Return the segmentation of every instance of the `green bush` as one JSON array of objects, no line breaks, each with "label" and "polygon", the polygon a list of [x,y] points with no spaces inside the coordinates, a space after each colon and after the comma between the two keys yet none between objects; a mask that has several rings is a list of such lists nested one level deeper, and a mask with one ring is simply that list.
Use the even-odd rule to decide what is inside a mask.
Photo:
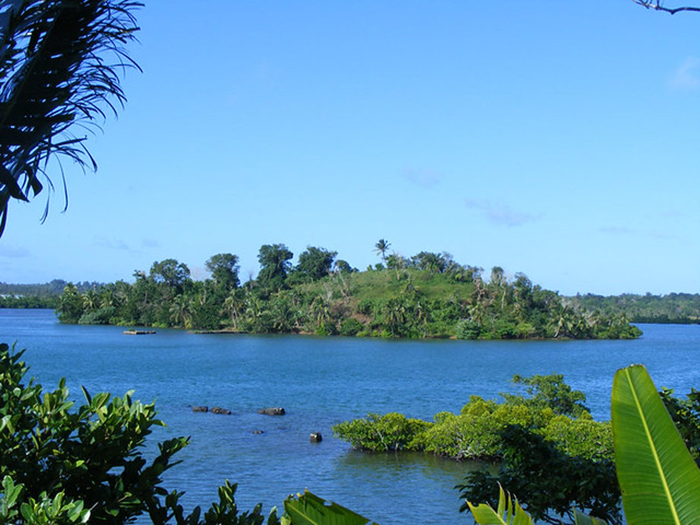
[{"label": "green bush", "polygon": [[[155,525],[174,521],[179,525],[192,525],[222,523],[261,525],[265,520],[258,505],[252,513],[239,514],[234,501],[235,486],[228,483],[220,489],[220,502],[204,514],[204,522],[199,519],[201,511],[198,506],[187,516],[178,502],[181,492],[169,492],[161,485],[163,473],[173,465],[172,457],[187,444],[187,438],[175,438],[158,444],[158,454],[150,461],[143,456],[142,448],[153,427],[163,425],[155,416],[155,406],[134,401],[130,392],[122,397],[113,397],[106,393],[91,395],[84,389],[85,404],[75,408],[63,378],[54,392],[44,392],[42,386],[31,379],[25,383],[27,367],[21,360],[23,351],[18,352],[0,343],[0,477],[3,481],[3,491],[0,495],[0,523],[21,523],[44,524],[81,522],[89,518],[91,524],[124,524],[146,513]],[[274,511],[268,519],[268,524],[279,524]],[[83,510],[89,508],[89,517]]]},{"label": "green bush", "polygon": [[[499,485],[514,493],[527,502],[526,509],[536,520],[554,524],[561,524],[560,517],[573,518],[573,507],[586,511],[591,515],[617,525],[621,523],[619,502],[620,493],[616,478],[614,463],[610,459],[593,460],[567,454],[553,443],[521,426],[506,426],[501,432],[503,460],[496,475],[484,470],[469,474],[462,485],[458,486],[460,497],[472,501],[485,501],[493,505],[499,498]],[[466,502],[460,510],[469,510]]]},{"label": "green bush", "polygon": [[458,339],[470,340],[474,340],[478,339],[481,332],[481,327],[476,321],[468,319],[463,319],[457,324],[456,331],[456,335]]},{"label": "green bush", "polygon": [[368,414],[367,418],[353,420],[335,425],[333,431],[335,435],[349,442],[355,449],[374,452],[382,452],[406,450],[416,450],[416,443],[420,435],[432,424],[418,419],[410,419],[398,413],[390,413],[385,415]]},{"label": "green bush", "polygon": [[363,325],[357,319],[353,318],[349,318],[343,321],[339,330],[339,334],[343,336],[355,336],[363,330]]},{"label": "green bush", "polygon": [[420,436],[420,443],[423,450],[442,456],[460,460],[465,459],[492,460],[500,457],[502,452],[501,432],[509,425],[520,425],[530,428],[542,428],[554,415],[553,410],[546,408],[535,408],[520,404],[498,404],[492,401],[486,401],[477,396],[472,396],[469,403],[463,407],[460,415],[441,413],[436,416],[435,423]]},{"label": "green bush", "polygon": [[101,308],[95,311],[84,312],[79,319],[78,324],[89,325],[106,325],[111,323],[111,321],[115,314],[116,309],[110,306]]},{"label": "green bush", "polygon": [[555,443],[559,450],[569,455],[592,460],[612,460],[613,454],[612,428],[609,422],[600,422],[584,417],[573,419],[567,416],[562,415],[552,418],[546,426],[541,429],[540,433],[547,441]]}]

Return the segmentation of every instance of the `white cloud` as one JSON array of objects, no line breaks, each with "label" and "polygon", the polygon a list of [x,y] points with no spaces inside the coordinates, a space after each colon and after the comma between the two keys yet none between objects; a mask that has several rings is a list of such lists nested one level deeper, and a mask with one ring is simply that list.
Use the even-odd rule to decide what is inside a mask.
[{"label": "white cloud", "polygon": [[686,91],[700,89],[700,59],[695,57],[688,57],[680,67],[675,72],[669,81],[669,86],[673,89]]},{"label": "white cloud", "polygon": [[149,238],[143,239],[142,244],[143,248],[155,248],[160,247],[160,243],[157,240]]},{"label": "white cloud", "polygon": [[115,239],[114,240],[103,238],[96,238],[95,241],[96,244],[101,247],[116,250],[129,250],[129,247],[124,241]]},{"label": "white cloud", "polygon": [[413,183],[423,187],[430,188],[435,186],[444,178],[439,174],[431,170],[404,169],[401,175],[405,179]]},{"label": "white cloud", "polygon": [[494,224],[511,227],[518,226],[539,220],[540,215],[535,215],[513,209],[502,203],[495,203],[488,201],[480,201],[468,199],[465,202],[468,209],[480,211],[488,221]]}]

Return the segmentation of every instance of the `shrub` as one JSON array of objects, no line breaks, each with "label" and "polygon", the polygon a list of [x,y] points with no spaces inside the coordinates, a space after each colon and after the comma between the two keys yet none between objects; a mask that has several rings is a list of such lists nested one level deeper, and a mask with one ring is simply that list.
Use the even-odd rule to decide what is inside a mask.
[{"label": "shrub", "polygon": [[[510,492],[518,494],[522,501],[527,501],[526,510],[532,514],[533,518],[555,524],[561,523],[560,516],[573,517],[572,511],[574,506],[598,518],[604,519],[613,524],[621,523],[619,502],[620,496],[613,462],[607,459],[596,461],[566,454],[550,442],[520,426],[507,426],[501,433],[503,444],[503,461],[496,477],[485,470],[469,474],[462,485],[458,486],[460,497],[473,501],[487,501],[493,505],[499,498],[499,484]],[[460,511],[469,509],[465,502]]]},{"label": "shrub", "polygon": [[[71,523],[87,521],[99,524],[123,524],[147,513],[155,525],[165,524],[174,517],[178,525],[196,525],[220,523],[259,525],[265,521],[259,505],[250,513],[239,514],[234,501],[235,486],[227,483],[219,489],[220,502],[204,514],[204,521],[199,520],[200,508],[195,508],[190,516],[186,516],[178,502],[181,493],[175,491],[168,493],[162,485],[162,474],[173,465],[172,456],[187,445],[187,438],[175,438],[158,444],[158,454],[150,461],[143,456],[141,450],[153,426],[163,425],[155,416],[155,406],[132,400],[131,391],[122,397],[113,397],[106,393],[91,395],[83,389],[86,403],[75,409],[63,378],[54,392],[44,392],[42,386],[31,379],[25,383],[24,378],[29,368],[20,360],[24,351],[16,352],[5,344],[0,344],[0,477],[3,481],[3,493],[0,497],[0,523]],[[270,525],[280,523],[274,511],[267,520]],[[26,521],[20,520],[16,514],[18,509]]]},{"label": "shrub", "polygon": [[353,318],[349,318],[343,321],[339,330],[339,334],[343,336],[355,336],[363,329],[363,325],[357,319]]},{"label": "shrub", "polygon": [[78,324],[91,325],[105,325],[110,324],[111,320],[114,315],[116,310],[115,307],[110,306],[99,309],[95,311],[84,312],[78,321]]},{"label": "shrub", "polygon": [[470,340],[474,340],[478,339],[481,331],[481,327],[476,321],[468,319],[463,319],[457,324],[456,331],[456,335],[458,339]]},{"label": "shrub", "polygon": [[416,450],[418,438],[426,429],[430,427],[431,423],[417,419],[410,419],[398,413],[390,413],[382,416],[377,414],[368,414],[367,418],[353,420],[335,425],[333,431],[335,435],[349,442],[355,449],[376,452],[381,452],[405,450]]}]

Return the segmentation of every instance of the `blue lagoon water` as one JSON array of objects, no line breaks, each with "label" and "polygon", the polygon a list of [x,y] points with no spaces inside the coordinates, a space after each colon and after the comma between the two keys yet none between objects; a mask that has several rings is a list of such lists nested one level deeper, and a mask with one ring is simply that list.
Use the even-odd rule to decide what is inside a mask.
[{"label": "blue lagoon water", "polygon": [[[296,336],[197,335],[175,330],[159,330],[152,336],[125,336],[121,327],[60,325],[50,310],[0,310],[0,340],[27,348],[25,359],[45,389],[53,388],[62,376],[79,401],[81,384],[91,392],[109,391],[117,396],[134,389],[134,397],[145,402],[155,401],[161,418],[169,426],[155,433],[153,442],[177,435],[191,436],[191,444],[179,455],[183,462],[166,475],[166,487],[186,491],[185,503],[207,505],[217,499],[217,488],[226,478],[238,483],[237,501],[243,510],[263,501],[265,511],[305,488],[351,508],[384,525],[426,521],[470,521],[457,513],[460,503],[454,485],[460,482],[471,465],[420,455],[368,455],[352,451],[347,444],[332,436],[331,425],[372,412],[399,412],[428,420],[440,410],[458,412],[473,394],[497,400],[499,393],[517,390],[509,381],[513,375],[563,373],[567,382],[588,395],[587,403],[597,419],[609,419],[609,399],[613,375],[618,368],[634,363],[645,363],[658,387],[667,386],[682,395],[700,386],[700,326],[643,325],[644,336],[636,341],[500,342],[441,341],[389,341],[369,339]],[[234,411],[233,417],[191,412],[192,405],[220,406]],[[288,415],[277,417],[258,415],[258,408],[284,406]],[[322,443],[309,443],[309,433],[320,431],[324,436]]]}]

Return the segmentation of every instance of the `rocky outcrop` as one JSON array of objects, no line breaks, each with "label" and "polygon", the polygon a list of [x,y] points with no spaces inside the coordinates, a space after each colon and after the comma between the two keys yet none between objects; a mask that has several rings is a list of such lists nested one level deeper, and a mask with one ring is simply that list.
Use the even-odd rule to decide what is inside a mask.
[{"label": "rocky outcrop", "polygon": [[212,407],[210,411],[211,413],[219,415],[230,415],[233,413],[229,410],[224,408],[218,407]]},{"label": "rocky outcrop", "polygon": [[206,406],[193,406],[192,409],[193,412],[208,412],[209,410],[210,409]]},{"label": "rocky outcrop", "polygon": [[318,443],[322,441],[322,434],[319,432],[314,432],[310,434],[310,441],[313,443]]},{"label": "rocky outcrop", "polygon": [[265,408],[258,410],[258,413],[261,414],[275,416],[281,416],[286,414],[285,409],[281,407],[267,407],[269,408]]}]

